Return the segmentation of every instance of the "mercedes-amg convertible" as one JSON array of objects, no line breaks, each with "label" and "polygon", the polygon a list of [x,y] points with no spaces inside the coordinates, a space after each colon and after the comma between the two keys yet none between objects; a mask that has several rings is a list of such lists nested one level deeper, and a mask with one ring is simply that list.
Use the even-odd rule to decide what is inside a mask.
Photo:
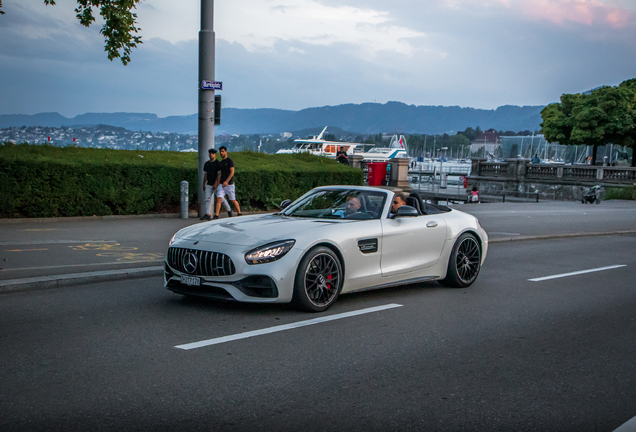
[{"label": "mercedes-amg convertible", "polygon": [[165,261],[164,287],[179,294],[245,302],[291,302],[301,309],[318,312],[328,309],[342,293],[436,280],[446,287],[464,288],[474,284],[487,253],[488,237],[476,218],[460,211],[423,202],[417,193],[406,197],[406,205],[391,208],[393,201],[400,201],[393,191],[380,187],[327,186],[313,189],[292,203],[284,201],[280,212],[230,218],[195,224],[176,233],[171,240]]}]

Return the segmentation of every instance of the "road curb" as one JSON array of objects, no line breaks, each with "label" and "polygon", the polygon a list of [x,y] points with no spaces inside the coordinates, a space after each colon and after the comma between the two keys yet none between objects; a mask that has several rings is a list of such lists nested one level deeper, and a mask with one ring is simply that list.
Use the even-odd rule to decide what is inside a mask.
[{"label": "road curb", "polygon": [[[58,217],[40,218],[0,218],[0,225],[39,223],[49,222],[90,221],[113,220],[140,219],[152,219],[181,218],[181,213],[163,213],[161,214],[122,215],[87,216]],[[243,215],[249,215],[265,213],[271,213],[274,211],[259,211],[249,212],[245,211]],[[199,218],[197,213],[190,212],[188,218],[198,222]],[[220,218],[226,218],[225,213],[221,213]]]},{"label": "road curb", "polygon": [[636,417],[634,417],[613,431],[616,432],[636,432]]},{"label": "road curb", "polygon": [[151,267],[133,268],[129,269],[88,272],[70,274],[8,280],[0,281],[0,293],[6,293],[30,290],[56,288],[67,286],[89,283],[138,278],[160,276],[163,271],[163,266],[153,266]]},{"label": "road curb", "polygon": [[542,240],[554,239],[583,237],[604,236],[615,235],[636,234],[636,230],[626,230],[622,231],[603,232],[587,233],[573,233],[561,234],[538,236],[520,236],[508,237],[497,239],[489,239],[489,244],[510,242],[517,241]]},{"label": "road curb", "polygon": [[[131,215],[115,215],[93,216],[52,217],[48,218],[0,218],[0,225],[7,224],[21,224],[32,223],[55,222],[82,221],[116,220],[133,219],[145,219],[168,218],[179,218],[181,217],[180,213],[165,213],[163,214],[153,214]],[[197,213],[189,213],[189,219],[198,219]]]}]

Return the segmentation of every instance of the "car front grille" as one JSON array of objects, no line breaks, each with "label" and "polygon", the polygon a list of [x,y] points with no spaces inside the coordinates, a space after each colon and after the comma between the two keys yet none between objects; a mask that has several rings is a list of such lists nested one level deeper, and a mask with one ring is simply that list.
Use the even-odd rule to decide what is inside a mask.
[{"label": "car front grille", "polygon": [[[171,247],[168,251],[167,260],[170,267],[180,272],[200,276],[229,276],[235,274],[236,270],[234,263],[229,256],[221,253],[182,248]],[[188,260],[185,256],[191,253],[196,259],[196,266],[192,268],[186,269],[184,258],[191,263],[193,262],[192,257]]]}]

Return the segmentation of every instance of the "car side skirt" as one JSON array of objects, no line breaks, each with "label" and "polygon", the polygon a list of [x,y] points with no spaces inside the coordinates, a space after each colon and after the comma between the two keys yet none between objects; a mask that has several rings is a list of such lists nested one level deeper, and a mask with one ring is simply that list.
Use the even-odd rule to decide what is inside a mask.
[{"label": "car side skirt", "polygon": [[413,278],[381,284],[368,287],[359,288],[349,291],[343,292],[342,295],[346,294],[372,290],[401,286],[424,282],[440,279],[440,276],[427,276],[425,277],[419,277]]}]

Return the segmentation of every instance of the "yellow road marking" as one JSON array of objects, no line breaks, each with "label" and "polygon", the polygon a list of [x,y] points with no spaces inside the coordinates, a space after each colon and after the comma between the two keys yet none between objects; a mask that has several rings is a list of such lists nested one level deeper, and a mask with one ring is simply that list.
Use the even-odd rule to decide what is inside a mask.
[{"label": "yellow road marking", "polygon": [[18,250],[20,249],[12,250],[5,250],[5,252],[15,252],[32,251],[45,251],[49,249],[44,248],[46,249],[26,249]]},{"label": "yellow road marking", "polygon": [[119,252],[106,252],[97,254],[97,256],[104,257],[116,257],[116,261],[155,261],[164,257],[164,253],[141,253]]},{"label": "yellow road marking", "polygon": [[94,244],[86,243],[88,244],[73,246],[68,246],[75,250],[98,251],[106,251],[117,252],[130,251],[137,250],[137,247],[131,247],[123,246],[119,243],[109,244]]}]

